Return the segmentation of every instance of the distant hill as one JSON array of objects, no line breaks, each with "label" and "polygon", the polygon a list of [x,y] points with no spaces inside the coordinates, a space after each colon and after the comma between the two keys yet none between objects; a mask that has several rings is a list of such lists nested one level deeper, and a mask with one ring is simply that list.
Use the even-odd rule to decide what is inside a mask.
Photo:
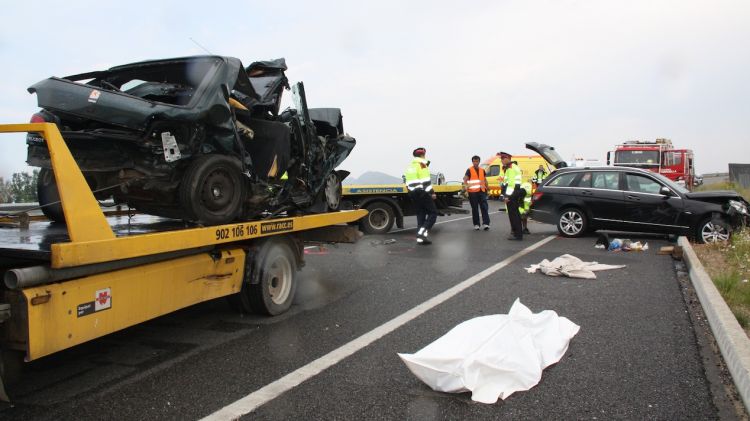
[{"label": "distant hill", "polygon": [[357,178],[350,176],[343,180],[343,184],[385,184],[402,183],[402,179],[399,177],[395,177],[381,172],[373,171],[369,171],[364,173],[359,177]]}]

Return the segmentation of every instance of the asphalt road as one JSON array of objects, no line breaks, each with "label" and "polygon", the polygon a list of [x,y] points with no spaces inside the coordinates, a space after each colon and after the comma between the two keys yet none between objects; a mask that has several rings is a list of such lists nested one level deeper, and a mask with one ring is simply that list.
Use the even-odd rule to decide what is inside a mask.
[{"label": "asphalt road", "polygon": [[[242,419],[281,420],[392,419],[396,420],[489,419],[734,419],[731,390],[724,387],[699,310],[682,296],[688,286],[678,277],[672,258],[655,254],[667,241],[663,236],[627,236],[650,244],[647,252],[615,253],[594,249],[595,238],[568,239],[556,238],[529,253],[286,392],[275,396]],[[556,233],[553,226],[530,223],[531,234],[523,242],[507,241],[507,216],[494,213],[492,230],[475,232],[464,215],[442,219],[433,231],[433,246],[415,246],[413,229],[366,237],[355,244],[327,245],[308,249],[295,304],[287,314],[273,318],[239,315],[222,300],[207,302],[28,364],[21,382],[14,387],[14,406],[0,405],[0,419],[198,419],[211,414],[356,339],[495,264]],[[550,309],[582,326],[561,361],[545,370],[538,386],[492,405],[471,402],[470,394],[446,394],[432,391],[409,372],[395,353],[414,353],[461,322],[482,315],[506,313],[516,298],[535,312]],[[596,280],[557,278],[525,273],[526,266],[567,253],[588,261],[628,265],[623,269],[601,272]]]}]

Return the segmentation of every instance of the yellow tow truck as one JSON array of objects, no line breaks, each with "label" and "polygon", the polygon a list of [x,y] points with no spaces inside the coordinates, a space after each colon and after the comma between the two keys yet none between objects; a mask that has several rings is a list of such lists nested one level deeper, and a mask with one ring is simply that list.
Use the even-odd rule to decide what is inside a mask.
[{"label": "yellow tow truck", "polygon": [[0,133],[31,132],[41,134],[47,143],[65,217],[65,224],[24,220],[0,225],[0,270],[4,283],[0,290],[0,399],[9,400],[3,381],[21,366],[20,358],[29,362],[197,303],[225,296],[242,310],[277,315],[290,307],[296,288],[296,271],[303,266],[303,240],[355,242],[359,233],[350,224],[368,214],[363,209],[290,217],[277,217],[206,227],[146,215],[130,216],[105,216],[55,125],[51,123],[0,125]]},{"label": "yellow tow truck", "polygon": [[[359,220],[359,227],[366,234],[384,234],[390,231],[394,224],[399,228],[403,228],[403,220],[405,216],[410,216],[415,214],[414,206],[409,197],[407,188],[405,184],[384,184],[380,185],[343,185],[341,207],[352,209],[364,209],[368,211],[367,216]],[[447,215],[457,213],[467,213],[468,211],[462,208],[464,190],[462,184],[433,184],[433,189],[436,194],[435,203],[441,215]]]}]

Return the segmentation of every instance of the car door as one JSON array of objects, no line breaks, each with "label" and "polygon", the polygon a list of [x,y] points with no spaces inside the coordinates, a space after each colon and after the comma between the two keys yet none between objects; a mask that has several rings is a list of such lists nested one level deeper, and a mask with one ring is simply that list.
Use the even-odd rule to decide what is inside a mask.
[{"label": "car door", "polygon": [[573,190],[584,204],[594,225],[614,229],[623,221],[623,207],[624,193],[620,187],[620,172],[616,171],[599,171],[593,170],[584,172],[581,177],[578,178],[576,186]]},{"label": "car door", "polygon": [[626,172],[625,177],[625,187],[624,196],[625,200],[624,213],[624,222],[630,230],[649,232],[677,232],[681,230],[678,220],[683,208],[683,200],[678,194],[667,187],[671,195],[660,194],[661,189],[666,186],[654,178],[645,174]]}]

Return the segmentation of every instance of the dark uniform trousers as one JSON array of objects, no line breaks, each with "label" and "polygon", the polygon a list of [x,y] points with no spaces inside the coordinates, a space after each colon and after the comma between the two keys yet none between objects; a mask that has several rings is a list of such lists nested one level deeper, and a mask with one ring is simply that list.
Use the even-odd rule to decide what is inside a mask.
[{"label": "dark uniform trousers", "polygon": [[409,192],[409,196],[414,204],[417,219],[418,227],[423,227],[428,230],[435,224],[438,214],[437,209],[433,200],[431,194],[422,189],[416,189]]},{"label": "dark uniform trousers", "polygon": [[522,238],[522,223],[519,210],[519,206],[524,200],[526,193],[524,189],[520,188],[515,188],[508,201],[506,204],[506,208],[511,226],[512,235],[517,238]]},{"label": "dark uniform trousers", "polygon": [[481,210],[481,215],[482,223],[489,225],[490,221],[488,211],[487,195],[486,192],[480,191],[478,192],[469,192],[468,195],[472,213],[472,217],[473,225],[478,226],[480,222],[479,210]]}]

